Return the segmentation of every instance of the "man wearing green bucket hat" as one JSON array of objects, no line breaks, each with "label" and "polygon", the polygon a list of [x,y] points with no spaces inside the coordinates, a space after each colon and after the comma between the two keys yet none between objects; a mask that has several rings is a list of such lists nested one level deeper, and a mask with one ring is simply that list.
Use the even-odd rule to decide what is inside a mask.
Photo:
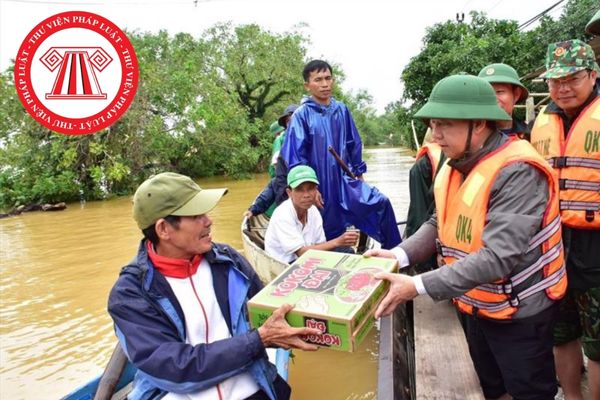
[{"label": "man wearing green bucket hat", "polygon": [[502,63],[495,63],[486,66],[480,71],[478,76],[491,84],[495,91],[498,104],[508,115],[513,116],[511,121],[498,121],[497,126],[504,134],[521,138],[529,139],[530,128],[524,122],[514,117],[513,111],[517,103],[525,100],[528,96],[528,90],[520,81],[517,73],[515,69],[509,65]]},{"label": "man wearing green bucket hat", "polygon": [[398,304],[408,301],[421,294],[427,294],[437,301],[452,299],[461,315],[472,360],[486,398],[553,399],[557,389],[552,350],[552,329],[557,303],[566,290],[566,277],[563,259],[558,203],[556,198],[557,182],[553,170],[527,141],[510,139],[497,130],[497,121],[511,121],[510,116],[498,106],[493,88],[483,79],[467,75],[455,75],[443,79],[435,85],[427,103],[416,113],[416,117],[428,120],[435,140],[450,160],[442,166],[434,182],[436,213],[411,237],[394,249],[371,251],[366,254],[398,259],[401,268],[427,259],[437,250],[440,268],[415,276],[382,273],[377,277],[391,281],[390,290],[375,312],[377,317],[392,313]]},{"label": "man wearing green bucket hat", "polygon": [[559,199],[569,284],[566,298],[561,304],[555,329],[555,359],[558,377],[566,399],[582,399],[581,384],[581,367],[583,360],[581,347],[588,358],[589,388],[593,399],[600,399],[600,259],[599,255],[600,239],[600,103],[597,80],[599,70],[593,49],[579,39],[549,44],[546,60],[546,71],[540,76],[547,81],[549,93],[552,100],[538,116],[532,130],[531,143],[556,170],[559,178]]}]

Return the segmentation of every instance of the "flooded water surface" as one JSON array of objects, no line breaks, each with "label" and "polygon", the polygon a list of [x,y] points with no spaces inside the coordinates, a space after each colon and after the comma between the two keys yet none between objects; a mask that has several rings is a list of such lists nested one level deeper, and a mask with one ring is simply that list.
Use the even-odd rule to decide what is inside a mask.
[{"label": "flooded water surface", "polygon": [[[59,398],[103,371],[116,342],[111,322],[106,310],[107,296],[120,270],[135,254],[141,235],[131,216],[131,196],[108,201],[69,205],[66,210],[59,212],[35,212],[0,220],[0,399],[15,399],[38,400]],[[376,395],[377,353],[377,331],[373,330],[357,353],[343,353],[321,349],[315,353],[297,352],[290,369],[290,378],[295,400],[322,399],[374,399]],[[213,240],[227,243],[241,251],[240,223],[242,214],[268,180],[267,175],[256,175],[251,180],[233,181],[221,178],[201,179],[198,184],[205,188],[228,187],[229,192],[213,212]],[[366,179],[392,198],[398,221],[405,218],[408,201],[408,169],[415,159],[400,149],[374,149],[364,151],[369,168]]]}]

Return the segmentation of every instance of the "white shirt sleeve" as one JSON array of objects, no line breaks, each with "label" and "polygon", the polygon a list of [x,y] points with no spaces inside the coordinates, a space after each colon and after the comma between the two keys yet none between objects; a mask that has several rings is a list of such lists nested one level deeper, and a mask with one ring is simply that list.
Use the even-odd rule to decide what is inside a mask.
[{"label": "white shirt sleeve", "polygon": [[415,275],[417,276],[412,276],[414,284],[418,294],[420,295],[424,295],[428,293],[427,292],[423,283],[422,279],[420,275]]},{"label": "white shirt sleeve", "polygon": [[406,253],[402,248],[398,247],[395,247],[391,249],[391,251],[395,256],[399,263],[399,268],[402,269],[408,267],[410,264],[408,257]]},{"label": "white shirt sleeve", "polygon": [[288,199],[277,208],[273,214],[269,223],[265,237],[265,249],[267,253],[283,262],[288,263],[294,260],[296,251],[305,245],[303,235],[296,222],[297,218],[291,213],[296,211],[291,206],[291,200]]},{"label": "white shirt sleeve", "polygon": [[[319,244],[323,243],[327,241],[324,231],[323,225],[323,221],[322,217],[320,213],[316,207],[314,207],[315,212],[313,213],[314,217],[317,222],[315,228],[318,238],[314,244]],[[313,206],[309,211],[313,209]]]}]

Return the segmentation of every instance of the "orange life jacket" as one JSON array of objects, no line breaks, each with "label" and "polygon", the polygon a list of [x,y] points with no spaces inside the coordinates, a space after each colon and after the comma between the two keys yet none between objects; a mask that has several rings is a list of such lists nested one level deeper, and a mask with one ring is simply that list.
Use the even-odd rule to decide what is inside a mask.
[{"label": "orange life jacket", "polygon": [[416,160],[418,160],[424,156],[427,155],[428,158],[432,167],[432,177],[435,177],[437,170],[439,167],[442,151],[440,146],[436,143],[424,143],[418,151],[416,156]]},{"label": "orange life jacket", "polygon": [[[463,182],[463,174],[444,163],[434,183],[434,190],[438,221],[438,252],[448,265],[483,248],[482,236],[485,225],[491,189],[498,173],[503,167],[516,162],[526,162],[543,172],[547,178],[550,197],[545,211],[541,228],[530,241],[528,251],[541,250],[541,256],[533,264],[520,266],[509,275],[494,282],[480,285],[454,300],[457,307],[462,312],[499,320],[511,319],[525,298],[544,290],[549,299],[556,300],[564,295],[567,284],[561,233],[561,224],[558,203],[558,190],[556,174],[543,158],[525,140],[510,140],[478,162]],[[527,283],[534,274],[541,274],[540,278],[536,284]]]},{"label": "orange life jacket", "polygon": [[559,175],[560,201],[561,218],[564,224],[570,227],[581,229],[600,229],[600,97],[598,97],[583,110],[573,124],[565,139],[563,124],[560,117],[555,114],[547,114],[542,111],[537,118],[531,136],[531,143],[544,158],[557,170]]}]

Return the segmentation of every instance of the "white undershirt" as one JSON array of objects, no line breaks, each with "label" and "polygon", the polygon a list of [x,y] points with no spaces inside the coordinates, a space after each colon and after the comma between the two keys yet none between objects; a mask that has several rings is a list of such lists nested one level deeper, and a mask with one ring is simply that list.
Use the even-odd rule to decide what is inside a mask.
[{"label": "white undershirt", "polygon": [[[196,273],[190,278],[178,278],[166,277],[182,308],[185,318],[187,337],[186,342],[192,345],[206,343],[207,319],[208,323],[208,343],[231,337],[227,324],[223,316],[216,298],[213,286],[211,269],[207,261],[203,258]],[[246,372],[224,380],[218,386],[223,397],[219,398],[217,387],[189,394],[182,394],[170,393],[163,399],[174,400],[238,400],[245,399],[260,389],[250,374]],[[200,299],[206,313],[205,317],[198,298]]]},{"label": "white undershirt", "polygon": [[291,199],[287,199],[276,208],[270,220],[265,237],[265,249],[267,253],[282,262],[286,263],[290,263],[299,257],[294,253],[302,247],[318,244],[326,241],[323,227],[323,221],[319,211],[313,204],[307,211],[307,215],[306,224],[303,226],[299,219]]}]

